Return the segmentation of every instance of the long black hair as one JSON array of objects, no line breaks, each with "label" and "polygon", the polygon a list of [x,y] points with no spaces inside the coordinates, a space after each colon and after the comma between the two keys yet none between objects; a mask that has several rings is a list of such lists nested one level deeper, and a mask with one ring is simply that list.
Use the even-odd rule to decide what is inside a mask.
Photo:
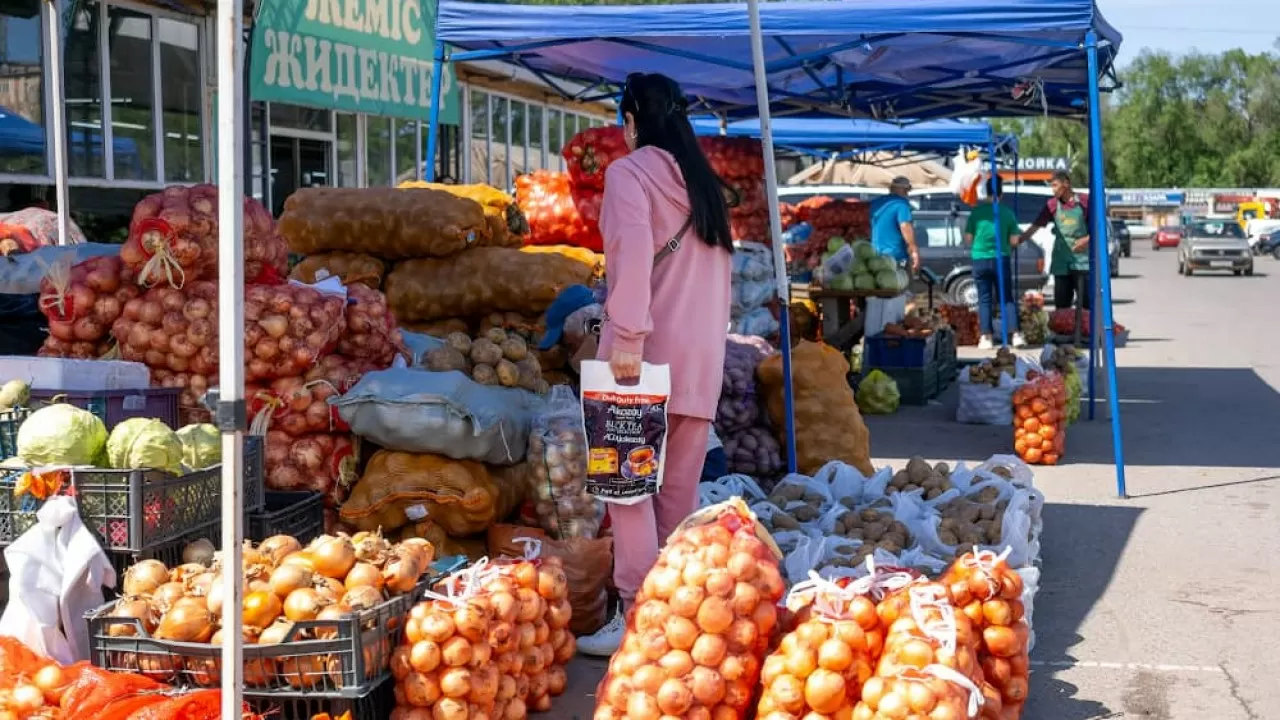
[{"label": "long black hair", "polygon": [[635,73],[627,77],[622,98],[622,110],[634,118],[637,148],[651,146],[663,149],[672,155],[680,168],[687,190],[694,230],[708,245],[733,250],[728,210],[721,180],[714,172],[699,145],[687,116],[687,102],[678,84],[664,75]]}]

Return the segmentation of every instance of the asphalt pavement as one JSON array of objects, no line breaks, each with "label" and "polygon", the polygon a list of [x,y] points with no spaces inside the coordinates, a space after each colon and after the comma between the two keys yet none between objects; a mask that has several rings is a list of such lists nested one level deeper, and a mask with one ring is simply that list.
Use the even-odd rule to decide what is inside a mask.
[{"label": "asphalt pavement", "polygon": [[[1083,420],[1069,430],[1065,464],[1037,469],[1035,482],[1047,495],[1042,553],[1042,586],[1034,608],[1036,638],[1030,698],[1023,717],[1029,720],[1089,720],[1111,718],[1166,720],[1266,720],[1280,717],[1280,561],[1280,430],[1280,260],[1258,258],[1256,276],[1177,275],[1175,254],[1135,243],[1134,257],[1121,260],[1121,276],[1113,283],[1116,319],[1132,331],[1128,346],[1116,351],[1128,499],[1117,498],[1111,425],[1106,419],[1105,384],[1098,382],[1094,421]],[[1011,429],[955,424],[953,390],[928,407],[904,407],[893,416],[868,418],[876,464],[900,464],[917,453],[934,460],[976,462],[1011,449]],[[556,717],[590,719],[603,662],[579,658],[570,668],[570,687],[557,704]]]}]

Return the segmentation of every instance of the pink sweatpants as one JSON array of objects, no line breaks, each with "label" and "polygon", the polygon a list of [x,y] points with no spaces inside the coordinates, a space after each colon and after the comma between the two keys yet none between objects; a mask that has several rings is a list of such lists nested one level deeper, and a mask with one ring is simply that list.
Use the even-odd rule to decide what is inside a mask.
[{"label": "pink sweatpants", "polygon": [[663,485],[656,496],[635,505],[607,504],[614,537],[614,582],[626,607],[630,607],[647,574],[656,562],[660,549],[677,525],[698,507],[697,489],[706,455],[710,421],[689,416],[669,415]]}]

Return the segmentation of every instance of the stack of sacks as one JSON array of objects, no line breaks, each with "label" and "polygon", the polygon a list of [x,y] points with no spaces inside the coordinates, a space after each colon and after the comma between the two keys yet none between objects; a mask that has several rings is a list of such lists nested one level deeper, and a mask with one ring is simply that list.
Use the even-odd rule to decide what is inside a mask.
[{"label": "stack of sacks", "polygon": [[751,242],[737,243],[733,256],[732,281],[731,333],[769,338],[777,335],[779,324],[770,307],[776,295],[772,249],[763,244]]}]

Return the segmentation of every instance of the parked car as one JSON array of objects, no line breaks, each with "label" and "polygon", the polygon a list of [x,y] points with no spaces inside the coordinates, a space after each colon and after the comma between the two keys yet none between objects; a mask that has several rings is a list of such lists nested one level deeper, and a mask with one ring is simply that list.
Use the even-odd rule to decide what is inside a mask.
[{"label": "parked car", "polygon": [[[963,244],[963,232],[968,215],[968,211],[930,211],[918,210],[912,215],[917,245],[920,251],[922,267],[930,270],[942,280],[937,290],[944,292],[947,302],[976,307],[978,299],[976,284],[973,279],[969,248]],[[1042,291],[1047,281],[1045,255],[1037,243],[1027,243],[1016,248],[1017,271],[1016,296],[1028,290]],[[922,280],[913,279],[910,290],[920,293],[928,289]]]},{"label": "parked car", "polygon": [[849,185],[787,185],[778,188],[778,197],[780,201],[796,204],[812,197],[825,196],[835,199],[853,199],[865,201],[870,201],[880,196],[888,194],[888,190],[884,188]]},{"label": "parked car", "polygon": [[1148,225],[1138,220],[1123,220],[1124,223],[1129,231],[1131,238],[1135,240],[1144,240],[1152,238],[1159,229],[1154,226]]},{"label": "parked car", "polygon": [[1129,227],[1123,220],[1116,218],[1110,220],[1113,237],[1117,240],[1120,253],[1123,257],[1131,257],[1131,233]]},{"label": "parked car", "polygon": [[1157,251],[1163,248],[1170,247],[1178,247],[1183,235],[1183,228],[1180,226],[1163,226],[1152,236],[1151,247],[1153,251]]},{"label": "parked car", "polygon": [[1260,235],[1253,247],[1254,255],[1260,255],[1271,254],[1275,259],[1280,260],[1280,229],[1272,232]]},{"label": "parked car", "polygon": [[1203,219],[1195,220],[1187,226],[1178,247],[1178,269],[1181,274],[1188,276],[1199,270],[1230,271],[1237,275],[1254,275],[1253,256],[1244,232],[1234,219]]}]

